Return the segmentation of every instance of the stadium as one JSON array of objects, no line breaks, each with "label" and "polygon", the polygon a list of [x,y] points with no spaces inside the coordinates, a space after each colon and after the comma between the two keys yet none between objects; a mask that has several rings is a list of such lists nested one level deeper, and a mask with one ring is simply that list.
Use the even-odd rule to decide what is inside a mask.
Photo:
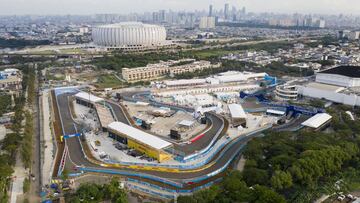
[{"label": "stadium", "polygon": [[109,49],[122,50],[139,50],[150,49],[164,46],[168,44],[166,40],[166,32],[165,28],[161,26],[145,24],[138,22],[125,22],[116,24],[103,25],[93,28],[92,33],[93,42],[98,46],[105,47]]}]

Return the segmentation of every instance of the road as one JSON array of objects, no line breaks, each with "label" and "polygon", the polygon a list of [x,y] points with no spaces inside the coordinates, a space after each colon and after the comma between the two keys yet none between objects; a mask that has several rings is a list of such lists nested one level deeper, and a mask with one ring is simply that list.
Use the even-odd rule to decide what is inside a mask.
[{"label": "road", "polygon": [[[232,140],[233,145],[228,144],[224,149],[224,153],[223,156],[217,156],[209,163],[209,167],[195,171],[190,171],[168,172],[148,170],[138,169],[140,170],[135,171],[140,174],[151,175],[164,179],[174,181],[179,183],[183,183],[190,182],[194,179],[205,176],[205,181],[210,180],[214,176],[209,174],[216,172],[234,158],[234,157],[245,144],[252,138],[257,134],[251,136],[239,138],[233,141]],[[116,168],[107,168],[91,162],[85,158],[83,153],[81,150],[81,146],[80,139],[75,138],[67,139],[67,144],[71,161],[74,164],[71,166],[66,166],[71,170],[75,166],[81,166],[90,169],[110,170],[121,173],[128,172],[134,172],[134,169],[130,169],[126,168],[122,169]],[[71,134],[77,132],[77,126],[71,118],[71,114],[68,103],[68,96],[72,95],[68,93],[58,95],[57,99],[59,107],[59,111],[61,119],[63,123],[64,134]],[[116,115],[119,117],[125,117],[121,111],[117,112],[122,114]],[[160,182],[158,183],[164,186],[164,183]],[[147,181],[154,181],[149,178]],[[214,131],[220,130],[214,128]],[[144,181],[144,178],[141,179]]]},{"label": "road", "polygon": [[42,133],[41,126],[41,120],[40,122],[41,116],[41,112],[40,101],[41,97],[39,95],[39,88],[40,90],[39,83],[39,79],[40,81],[39,75],[37,71],[37,64],[36,64],[31,68],[34,68],[36,73],[35,76],[34,86],[36,94],[32,108],[34,110],[33,113],[34,132],[33,139],[33,147],[32,160],[31,171],[29,172],[35,176],[35,180],[31,180],[31,185],[29,193],[29,200],[33,201],[38,200],[40,192],[42,191],[42,182],[41,159],[42,156],[41,151],[41,131]]}]

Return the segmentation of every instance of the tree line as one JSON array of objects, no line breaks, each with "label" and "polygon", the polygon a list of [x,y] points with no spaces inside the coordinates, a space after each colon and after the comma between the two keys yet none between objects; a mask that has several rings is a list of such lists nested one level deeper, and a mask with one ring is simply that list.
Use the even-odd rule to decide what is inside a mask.
[{"label": "tree line", "polygon": [[110,183],[102,185],[96,184],[91,184],[89,183],[80,185],[80,186],[74,194],[67,194],[66,198],[66,202],[75,203],[85,202],[90,203],[106,202],[119,203],[127,203],[127,196],[125,190],[121,189],[120,186],[119,180],[117,178],[113,178],[110,182]]},{"label": "tree line", "polygon": [[[15,164],[16,160],[16,156],[17,152],[19,152],[26,168],[29,168],[31,164],[32,140],[33,130],[33,121],[32,116],[29,112],[24,110],[26,103],[26,93],[32,97],[29,101],[33,101],[35,96],[33,88],[34,78],[30,75],[35,75],[35,71],[31,68],[27,66],[22,67],[23,76],[23,80],[22,85],[23,89],[18,97],[15,97],[15,106],[12,108],[8,107],[8,111],[14,111],[15,113],[12,119],[12,123],[11,127],[12,133],[6,134],[4,139],[2,140],[0,144],[2,152],[0,155],[0,202],[7,202],[8,200],[7,191],[8,193],[8,187],[11,181],[11,177],[13,172],[14,172],[13,168]],[[25,124],[23,127],[22,122],[25,118]]]},{"label": "tree line", "polygon": [[34,40],[16,39],[8,39],[0,38],[0,48],[23,48],[28,46],[32,46],[47,45],[51,44],[51,41],[47,40]]}]

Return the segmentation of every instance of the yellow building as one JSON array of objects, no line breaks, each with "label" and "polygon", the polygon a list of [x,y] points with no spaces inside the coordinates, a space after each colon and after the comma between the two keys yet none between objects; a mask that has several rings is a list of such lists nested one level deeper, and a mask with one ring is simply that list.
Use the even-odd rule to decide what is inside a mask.
[{"label": "yellow building", "polygon": [[155,136],[145,132],[133,127],[120,122],[114,122],[108,125],[109,136],[118,141],[124,144],[128,145],[128,147],[135,149],[138,151],[143,153],[150,157],[155,159],[161,162],[171,159],[172,156],[165,151],[165,149],[170,148],[172,144]]}]

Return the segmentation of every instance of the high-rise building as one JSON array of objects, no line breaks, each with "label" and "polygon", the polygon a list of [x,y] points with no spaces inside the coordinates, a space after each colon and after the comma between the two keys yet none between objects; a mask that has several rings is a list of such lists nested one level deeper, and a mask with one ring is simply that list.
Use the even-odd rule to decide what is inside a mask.
[{"label": "high-rise building", "polygon": [[309,17],[305,19],[304,22],[304,26],[307,27],[312,27],[313,23],[313,18]]},{"label": "high-rise building", "polygon": [[215,28],[215,17],[201,17],[199,27],[201,29],[211,29]]},{"label": "high-rise building", "polygon": [[244,16],[246,13],[246,7],[243,7],[241,11],[241,12]]},{"label": "high-rise building", "polygon": [[153,22],[159,22],[159,13],[157,12],[153,12],[152,17]]},{"label": "high-rise building", "polygon": [[226,3],[224,9],[224,17],[227,21],[228,20],[230,15],[229,14],[229,5],[230,4]]},{"label": "high-rise building", "polygon": [[159,13],[159,21],[161,22],[165,22],[166,20],[166,11],[164,10],[160,10]]},{"label": "high-rise building", "polygon": [[212,17],[213,15],[213,5],[210,5],[209,8],[209,15],[207,16]]},{"label": "high-rise building", "polygon": [[232,6],[231,13],[231,15],[233,15],[237,13],[237,8],[234,6]]},{"label": "high-rise building", "polygon": [[359,40],[360,38],[360,31],[352,31],[349,35],[348,39],[349,37],[349,40]]},{"label": "high-rise building", "polygon": [[326,24],[325,20],[324,20],[319,19],[315,21],[315,23],[314,27],[321,28],[325,28],[325,24]]}]

